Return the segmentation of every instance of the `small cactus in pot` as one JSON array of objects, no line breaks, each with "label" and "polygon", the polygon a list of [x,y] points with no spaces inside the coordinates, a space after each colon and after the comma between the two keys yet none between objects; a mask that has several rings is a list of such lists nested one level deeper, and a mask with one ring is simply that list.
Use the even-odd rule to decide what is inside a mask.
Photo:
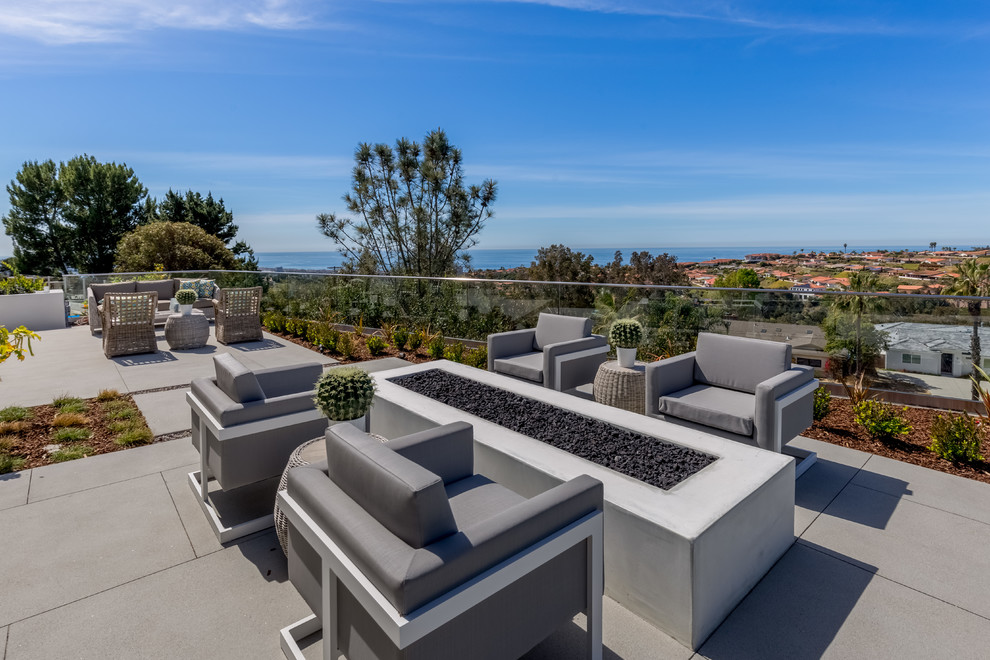
[{"label": "small cactus in pot", "polygon": [[319,409],[332,421],[348,421],[360,418],[365,415],[371,406],[376,388],[374,381],[368,373],[356,367],[339,367],[327,370],[317,382],[314,401]]},{"label": "small cactus in pot", "polygon": [[196,292],[192,290],[184,289],[176,292],[175,296],[180,310],[183,315],[190,315],[192,308],[198,297]]},{"label": "small cactus in pot", "polygon": [[633,319],[619,319],[613,323],[609,330],[608,338],[610,343],[615,347],[620,367],[632,368],[635,363],[637,349],[643,337],[643,327],[639,322]]}]

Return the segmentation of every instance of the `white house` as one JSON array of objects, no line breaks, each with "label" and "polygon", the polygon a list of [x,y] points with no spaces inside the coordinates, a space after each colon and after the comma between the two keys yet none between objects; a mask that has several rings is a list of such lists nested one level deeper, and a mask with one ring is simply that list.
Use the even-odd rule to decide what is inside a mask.
[{"label": "white house", "polygon": [[[958,377],[972,373],[972,361],[971,348],[972,326],[897,322],[893,323],[876,324],[876,329],[888,333],[889,347],[885,354],[885,369]],[[990,329],[981,327],[978,332],[983,350],[981,367],[985,370],[990,369]]]}]

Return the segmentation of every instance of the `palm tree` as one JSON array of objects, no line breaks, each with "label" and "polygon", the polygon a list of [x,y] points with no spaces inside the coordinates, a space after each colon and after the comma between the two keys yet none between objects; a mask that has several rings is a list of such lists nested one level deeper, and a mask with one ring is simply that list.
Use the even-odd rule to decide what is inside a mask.
[{"label": "palm tree", "polygon": [[[944,292],[949,295],[972,296],[980,296],[985,297],[990,295],[990,263],[979,263],[974,259],[960,264],[955,268],[959,276]],[[979,328],[981,324],[981,316],[982,300],[967,300],[967,308],[973,320],[973,332],[971,340],[971,356],[973,363],[977,366],[981,366],[981,344],[979,334]],[[975,381],[972,390],[972,396],[975,401],[979,399],[979,384]]]},{"label": "palm tree", "polygon": [[929,246],[931,251],[935,251],[937,244],[937,242],[933,242],[930,242]]},{"label": "palm tree", "polygon": [[[862,317],[864,313],[870,314],[881,311],[885,308],[886,301],[878,296],[855,295],[843,296],[837,295],[832,298],[832,303],[836,308],[852,312],[855,316],[855,367],[856,373],[862,371],[861,359],[862,347]],[[845,290],[850,291],[865,293],[878,291],[880,283],[879,278],[875,273],[864,271],[849,274],[850,285]]]}]

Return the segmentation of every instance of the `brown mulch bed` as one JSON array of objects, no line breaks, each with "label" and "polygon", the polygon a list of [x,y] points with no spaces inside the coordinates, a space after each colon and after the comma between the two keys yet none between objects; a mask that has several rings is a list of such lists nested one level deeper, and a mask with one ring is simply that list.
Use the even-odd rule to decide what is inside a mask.
[{"label": "brown mulch bed", "polygon": [[379,355],[373,356],[368,349],[365,340],[367,336],[356,338],[352,357],[348,358],[336,352],[321,351],[320,348],[306,340],[283,332],[273,332],[265,327],[265,332],[309,349],[316,352],[324,354],[335,359],[342,364],[350,364],[389,357],[397,357],[417,364],[430,361],[432,359],[427,355],[425,346],[421,346],[415,351],[408,350],[400,352],[390,345]]},{"label": "brown mulch bed", "polygon": [[[29,469],[59,462],[52,459],[51,454],[44,448],[48,445],[60,444],[65,450],[75,445],[85,445],[93,449],[91,455],[98,455],[127,449],[134,445],[120,445],[114,442],[115,434],[110,431],[103,412],[101,403],[95,399],[84,399],[86,406],[86,412],[82,414],[89,420],[83,427],[92,432],[89,438],[76,441],[57,442],[54,438],[54,434],[58,429],[52,423],[57,413],[56,407],[49,404],[27,408],[32,412],[32,417],[20,423],[27,427],[23,430],[10,432],[4,423],[0,422],[0,436],[12,442],[8,454],[18,458],[23,458],[24,462],[19,469]],[[135,419],[147,424],[130,395],[121,395],[119,400],[129,402],[137,411]]]},{"label": "brown mulch bed", "polygon": [[[815,422],[812,428],[802,433],[803,436],[870,453],[975,480],[990,483],[990,463],[961,464],[942,459],[927,448],[932,444],[931,435],[932,424],[938,415],[949,415],[957,413],[925,408],[908,407],[904,409],[898,408],[898,414],[906,419],[912,430],[907,436],[882,442],[873,439],[855,422],[852,407],[848,400],[832,397],[829,414],[823,420]],[[982,455],[990,457],[990,440],[984,439]]]}]

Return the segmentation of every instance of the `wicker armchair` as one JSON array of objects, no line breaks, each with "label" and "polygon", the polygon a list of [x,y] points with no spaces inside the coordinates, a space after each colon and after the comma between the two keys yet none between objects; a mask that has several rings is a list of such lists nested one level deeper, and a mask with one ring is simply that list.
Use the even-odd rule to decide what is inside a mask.
[{"label": "wicker armchair", "polygon": [[218,299],[214,300],[215,316],[215,332],[218,343],[226,344],[247,341],[256,341],[262,339],[262,329],[260,317],[260,301],[262,290],[261,286],[250,288],[229,288],[220,290]]},{"label": "wicker armchair", "polygon": [[120,293],[107,292],[100,310],[102,323],[102,339],[104,352],[107,358],[123,355],[153,352],[158,352],[155,330],[155,317],[158,305],[158,292]]}]

